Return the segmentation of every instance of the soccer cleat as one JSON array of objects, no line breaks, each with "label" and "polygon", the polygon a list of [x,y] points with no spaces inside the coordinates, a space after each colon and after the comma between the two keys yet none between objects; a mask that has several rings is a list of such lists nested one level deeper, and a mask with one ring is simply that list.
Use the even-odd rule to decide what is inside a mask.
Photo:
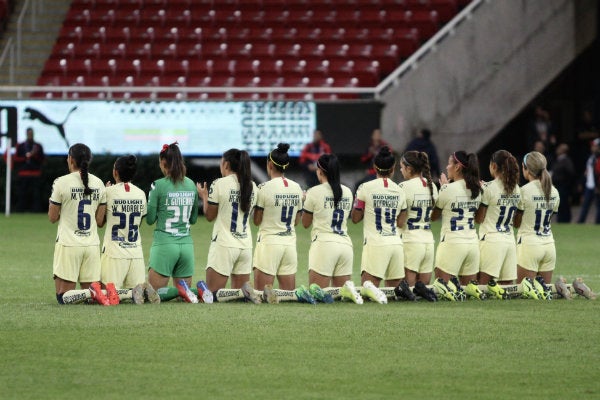
[{"label": "soccer cleat", "polygon": [[363,284],[361,291],[361,296],[366,297],[380,304],[387,304],[387,298],[384,293],[369,280],[366,280]]},{"label": "soccer cleat", "polygon": [[573,282],[573,287],[576,293],[581,296],[585,297],[588,299],[594,300],[596,299],[596,295],[584,282],[582,278],[578,277]]},{"label": "soccer cleat", "polygon": [[406,299],[404,300],[412,301],[416,301],[417,299],[415,294],[411,291],[409,286],[406,280],[402,280],[396,288],[394,288],[394,292],[397,298]]},{"label": "soccer cleat", "polygon": [[94,282],[90,285],[89,289],[91,294],[92,299],[98,303],[99,304],[106,306],[110,305],[109,299],[106,296],[102,291],[101,287],[99,282]]},{"label": "soccer cleat", "polygon": [[353,282],[350,280],[346,281],[340,290],[340,294],[343,299],[348,299],[352,301],[357,304],[363,304],[364,302],[362,296],[358,292]]},{"label": "soccer cleat", "polygon": [[538,300],[540,299],[540,295],[536,289],[532,279],[528,277],[527,277],[523,279],[521,283],[522,287],[522,297],[525,298],[529,298],[533,299]]},{"label": "soccer cleat", "polygon": [[199,300],[204,303],[209,304],[213,303],[213,294],[208,288],[206,284],[203,280],[201,280],[197,282],[197,290],[198,292]]},{"label": "soccer cleat", "polygon": [[507,292],[499,285],[497,283],[494,279],[492,279],[488,282],[487,287],[488,291],[488,295],[492,296],[492,298],[501,299],[510,299]]},{"label": "soccer cleat", "polygon": [[132,300],[134,304],[142,304],[145,302],[144,293],[144,288],[143,284],[137,284],[132,290]]},{"label": "soccer cleat", "polygon": [[272,285],[268,284],[269,285],[265,285],[263,292],[263,301],[264,301],[270,304],[277,304],[279,303],[279,299],[277,295],[274,291]]},{"label": "soccer cleat", "polygon": [[118,305],[120,301],[119,296],[114,285],[114,283],[110,282],[106,284],[106,295],[108,299],[110,305]]},{"label": "soccer cleat", "polygon": [[314,283],[309,286],[309,291],[311,295],[316,301],[330,304],[334,302],[334,300],[331,294],[324,291],[318,284]]},{"label": "soccer cleat", "polygon": [[246,282],[242,285],[241,290],[245,299],[255,304],[259,304],[261,303],[261,299],[260,298],[256,293],[249,282]]},{"label": "soccer cleat", "polygon": [[150,283],[146,282],[142,284],[144,292],[144,298],[150,302],[152,304],[160,304],[161,300],[159,295],[157,292]]},{"label": "soccer cleat", "polygon": [[307,303],[315,305],[316,301],[307,288],[303,285],[301,285],[301,286],[297,288],[295,292],[298,302],[303,303]]},{"label": "soccer cleat", "polygon": [[455,294],[455,290],[454,290],[448,285],[446,283],[442,278],[436,278],[432,286],[436,290],[438,295],[442,298],[451,301],[457,301],[457,298]]},{"label": "soccer cleat", "polygon": [[457,301],[465,301],[467,297],[467,295],[465,291],[461,285],[457,277],[453,276],[448,282],[448,286],[455,292],[455,296]]},{"label": "soccer cleat", "polygon": [[198,299],[196,295],[192,292],[187,283],[185,280],[181,279],[181,280],[177,281],[176,286],[178,290],[179,295],[185,302],[197,304],[198,303]]},{"label": "soccer cleat", "polygon": [[477,281],[473,280],[471,280],[467,285],[465,288],[465,293],[469,296],[476,299],[480,300],[484,300],[486,299],[486,295],[479,289]]},{"label": "soccer cleat", "polygon": [[418,296],[425,299],[430,302],[436,302],[439,300],[438,299],[434,291],[426,286],[423,282],[419,281],[417,281],[413,289],[413,293]]},{"label": "soccer cleat", "polygon": [[556,281],[555,284],[555,288],[559,296],[568,300],[572,300],[573,298],[572,294],[568,287],[567,288],[566,280],[563,276],[559,276]]},{"label": "soccer cleat", "polygon": [[552,300],[552,293],[550,287],[548,287],[545,283],[544,279],[540,276],[536,276],[535,280],[533,280],[534,286],[538,292],[538,293],[542,299],[547,300]]}]

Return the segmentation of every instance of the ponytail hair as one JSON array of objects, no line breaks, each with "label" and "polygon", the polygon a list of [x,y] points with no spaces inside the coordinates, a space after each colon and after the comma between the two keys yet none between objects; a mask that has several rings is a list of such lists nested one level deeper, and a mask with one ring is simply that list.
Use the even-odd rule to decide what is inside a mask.
[{"label": "ponytail hair", "polygon": [[269,154],[269,160],[273,165],[278,172],[284,172],[289,165],[289,158],[288,151],[291,146],[287,143],[279,143],[276,149],[272,150]]},{"label": "ponytail hair", "polygon": [[467,154],[465,151],[457,151],[452,154],[452,157],[455,163],[461,167],[462,175],[467,188],[471,191],[471,199],[475,199],[479,195],[481,191],[479,170],[477,154],[471,153]]},{"label": "ponytail hair", "polygon": [[81,143],[77,143],[70,147],[68,155],[74,160],[75,164],[79,169],[79,171],[84,187],[84,195],[88,196],[92,194],[92,190],[89,186],[89,166],[91,163],[93,157],[90,148],[86,145]]},{"label": "ponytail hair", "polygon": [[426,152],[412,151],[406,151],[402,157],[401,162],[407,167],[412,168],[414,172],[420,174],[427,181],[427,185],[429,189],[433,201],[433,181],[431,175],[431,171],[430,167],[429,158]]},{"label": "ponytail hair", "polygon": [[134,177],[136,173],[137,169],[137,160],[136,156],[132,155],[124,156],[118,158],[115,163],[114,168],[117,172],[121,181],[126,182],[130,182]]},{"label": "ponytail hair", "polygon": [[234,149],[230,149],[223,154],[223,160],[229,163],[231,171],[236,174],[240,187],[240,210],[246,213],[250,211],[252,192],[252,184],[251,175],[250,158],[247,152],[243,150]]},{"label": "ponytail hair", "polygon": [[160,160],[165,160],[168,178],[174,183],[181,182],[185,178],[186,174],[186,167],[181,153],[177,141],[168,145],[164,144],[161,151],[159,155]]},{"label": "ponytail hair", "polygon": [[509,194],[512,193],[517,185],[519,176],[519,167],[516,158],[509,152],[505,150],[498,150],[491,156],[491,163],[495,164],[498,172],[501,174],[501,178],[504,188],[505,194]]},{"label": "ponytail hair", "polygon": [[338,204],[342,197],[342,189],[340,179],[340,169],[338,159],[334,154],[324,154],[319,157],[317,163],[317,167],[324,173],[333,192],[334,198],[334,207],[337,208]]},{"label": "ponytail hair", "polygon": [[388,146],[383,146],[375,157],[374,160],[374,167],[378,174],[384,177],[390,176],[393,171],[395,164],[395,159],[394,155],[391,150]]},{"label": "ponytail hair", "polygon": [[523,159],[523,165],[533,177],[540,180],[543,193],[547,203],[550,201],[552,186],[552,180],[547,168],[547,161],[544,155],[536,151],[531,152],[526,154]]}]

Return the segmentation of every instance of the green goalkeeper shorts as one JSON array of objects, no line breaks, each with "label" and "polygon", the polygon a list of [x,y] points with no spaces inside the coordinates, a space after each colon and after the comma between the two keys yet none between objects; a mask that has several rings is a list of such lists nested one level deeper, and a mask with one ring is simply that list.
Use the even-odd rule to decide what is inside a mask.
[{"label": "green goalkeeper shorts", "polygon": [[193,243],[185,244],[153,244],[150,250],[150,254],[149,267],[161,275],[176,278],[180,278],[191,277],[194,273],[195,268],[194,261],[194,250]]}]

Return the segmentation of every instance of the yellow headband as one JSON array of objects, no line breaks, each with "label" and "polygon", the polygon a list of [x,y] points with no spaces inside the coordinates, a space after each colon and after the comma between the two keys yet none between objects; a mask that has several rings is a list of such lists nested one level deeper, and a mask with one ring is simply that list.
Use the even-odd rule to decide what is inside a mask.
[{"label": "yellow headband", "polygon": [[272,151],[270,154],[269,152],[269,160],[275,165],[283,169],[285,169],[289,166],[289,162],[283,165],[281,165],[274,161],[272,157],[271,156]]}]

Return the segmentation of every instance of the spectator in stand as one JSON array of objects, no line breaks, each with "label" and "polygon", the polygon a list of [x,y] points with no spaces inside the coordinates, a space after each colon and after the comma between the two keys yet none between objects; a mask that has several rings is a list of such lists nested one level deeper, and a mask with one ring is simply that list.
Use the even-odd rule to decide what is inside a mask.
[{"label": "spectator in stand", "polygon": [[331,147],[327,144],[323,138],[323,133],[318,129],[313,132],[313,141],[305,145],[300,154],[299,162],[304,171],[306,186],[310,188],[319,184],[316,172],[317,171],[317,167],[316,163],[320,156],[324,154],[331,154]]},{"label": "spectator in stand", "polygon": [[561,200],[558,210],[558,223],[567,223],[571,222],[571,204],[570,199],[574,182],[576,176],[574,166],[572,161],[568,154],[569,148],[567,144],[561,142],[556,149],[556,158],[553,165],[552,172],[552,180],[554,185],[557,189]]},{"label": "spectator in stand", "polygon": [[[549,155],[553,156],[553,149],[556,144],[556,137],[554,134],[551,119],[549,112],[540,106],[535,106],[534,115],[530,125],[530,131],[528,137],[528,149],[534,149],[535,141],[542,141],[545,147],[546,153],[541,153],[546,157]],[[550,159],[547,165],[551,165]]]},{"label": "spectator in stand", "polygon": [[364,164],[368,166],[368,168],[366,171],[366,176],[364,177],[356,183],[354,193],[356,193],[356,191],[361,184],[377,178],[377,172],[373,163],[374,158],[385,145],[392,151],[390,145],[386,141],[382,139],[382,133],[380,129],[374,129],[372,133],[369,145],[366,152],[362,155],[360,161]]},{"label": "spectator in stand", "polygon": [[42,145],[34,141],[34,131],[30,126],[26,131],[26,140],[18,144],[15,155],[13,157],[14,168],[17,176],[16,187],[17,202],[16,207],[16,212],[23,212],[27,211],[38,212],[42,211],[42,203],[41,192],[42,182],[41,178],[43,165],[45,160],[45,155]]},{"label": "spectator in stand", "polygon": [[584,110],[581,115],[581,119],[578,125],[574,148],[572,153],[575,164],[575,169],[577,174],[583,173],[585,170],[585,166],[589,150],[590,142],[600,136],[600,130],[592,112],[588,110]]},{"label": "spectator in stand", "polygon": [[591,205],[595,200],[596,206],[595,224],[600,224],[600,138],[592,140],[591,149],[591,154],[586,162],[584,196],[582,206],[578,220],[578,223],[584,223]]},{"label": "spectator in stand", "polygon": [[440,173],[440,169],[439,160],[435,146],[431,141],[431,131],[425,128],[418,131],[417,136],[406,146],[405,152],[409,151],[413,151],[424,152],[428,155],[432,179],[435,179]]}]

